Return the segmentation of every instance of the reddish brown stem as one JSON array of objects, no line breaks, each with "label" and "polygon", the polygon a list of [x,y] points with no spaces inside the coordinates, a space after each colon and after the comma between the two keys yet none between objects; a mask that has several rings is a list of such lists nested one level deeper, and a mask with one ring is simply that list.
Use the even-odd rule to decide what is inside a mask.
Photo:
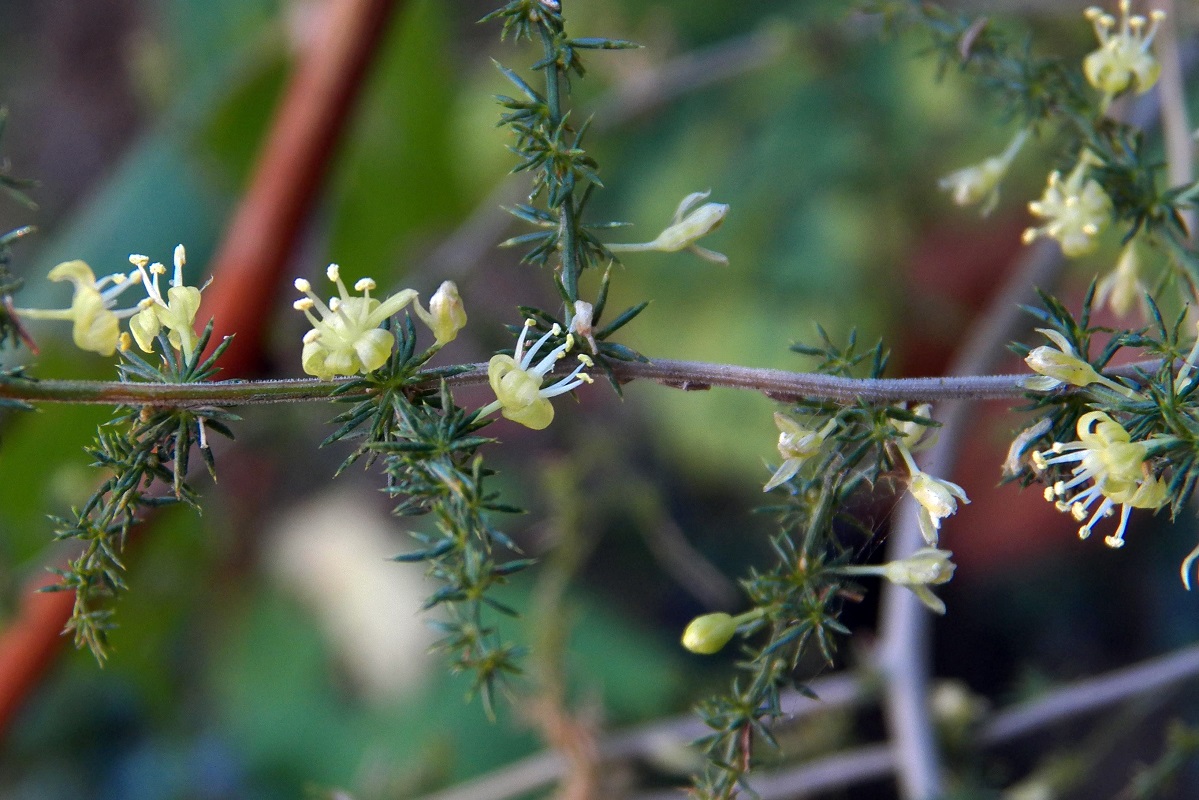
[{"label": "reddish brown stem", "polygon": [[[320,35],[310,45],[292,77],[264,143],[251,183],[230,223],[212,269],[213,284],[205,293],[199,318],[215,318],[215,342],[236,331],[238,337],[222,358],[223,377],[252,374],[260,361],[261,345],[276,291],[299,230],[311,208],[366,71],[397,0],[330,0]],[[0,636],[0,735],[6,733],[27,696],[34,690],[59,653],[64,640],[60,635],[71,615],[75,595],[69,592],[39,594],[31,591],[52,581],[44,577],[30,587],[15,617]]]},{"label": "reddish brown stem", "polygon": [[261,357],[261,345],[268,318],[263,310],[272,308],[297,232],[309,212],[370,61],[397,0],[333,0],[320,33],[297,68],[264,143],[252,181],[214,260],[213,283],[206,292],[198,318],[216,320],[212,343],[219,343],[224,336],[236,333],[236,338],[222,358],[223,377],[241,377],[255,370]]}]

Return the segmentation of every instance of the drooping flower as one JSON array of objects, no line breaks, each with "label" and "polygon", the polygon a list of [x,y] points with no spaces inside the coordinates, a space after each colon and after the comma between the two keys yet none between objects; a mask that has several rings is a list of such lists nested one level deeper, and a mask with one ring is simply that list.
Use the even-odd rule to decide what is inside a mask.
[{"label": "drooping flower", "polygon": [[854,565],[838,568],[839,572],[852,575],[877,575],[895,584],[907,587],[931,610],[939,614],[944,614],[946,609],[943,601],[934,595],[929,587],[949,582],[953,576],[956,566],[951,560],[952,552],[930,547],[918,549],[909,557],[881,565]]},{"label": "drooping flower", "polygon": [[[1120,522],[1115,533],[1105,538],[1105,543],[1114,548],[1123,546],[1126,527],[1132,508],[1159,508],[1169,500],[1166,482],[1154,476],[1146,461],[1151,456],[1151,447],[1148,441],[1133,442],[1126,429],[1103,411],[1092,411],[1081,416],[1076,425],[1079,440],[1067,443],[1055,442],[1050,450],[1033,453],[1033,461],[1038,470],[1043,471],[1054,465],[1076,463],[1070,480],[1060,480],[1045,489],[1045,499],[1054,502],[1059,511],[1067,511],[1079,522],[1089,519],[1079,530],[1080,538],[1086,539],[1099,520],[1111,515],[1116,504],[1121,506]],[[1099,505],[1092,514],[1090,509],[1097,501]]]},{"label": "drooping flower", "polygon": [[1064,182],[1059,171],[1050,174],[1045,192],[1040,200],[1029,203],[1029,209],[1036,216],[1047,221],[1042,226],[1025,229],[1022,239],[1026,245],[1043,235],[1058,241],[1064,255],[1075,258],[1092,250],[1096,244],[1095,238],[1109,222],[1112,208],[1110,199],[1096,180],[1086,178],[1086,171],[1092,163],[1093,157],[1084,152],[1077,165]]},{"label": "drooping flower", "polygon": [[517,341],[514,356],[498,354],[490,359],[488,371],[489,382],[498,399],[480,410],[480,417],[500,409],[504,417],[535,430],[545,429],[552,421],[555,412],[549,398],[571,391],[584,383],[592,383],[592,378],[581,370],[594,364],[584,353],[578,356],[579,364],[566,376],[547,387],[542,387],[543,379],[573,346],[573,334],[567,334],[565,343],[553,349],[534,365],[534,360],[542,347],[550,338],[561,334],[561,327],[556,324],[525,351],[526,335],[535,323],[527,319]]},{"label": "drooping flower", "polygon": [[683,199],[677,208],[672,220],[672,224],[665,229],[651,242],[626,244],[608,244],[608,249],[614,252],[656,251],[675,252],[685,249],[706,260],[722,265],[728,266],[728,258],[724,255],[696,245],[698,240],[719,228],[728,213],[729,205],[719,203],[706,203],[692,210],[695,205],[710,195],[710,191],[691,193]]},{"label": "drooping flower", "polygon": [[1101,47],[1084,58],[1083,67],[1087,80],[1109,99],[1134,84],[1138,93],[1146,92],[1156,83],[1161,71],[1160,63],[1150,52],[1150,47],[1161,21],[1166,17],[1165,12],[1155,9],[1150,16],[1151,24],[1147,25],[1146,17],[1130,14],[1130,0],[1120,0],[1119,7],[1121,16],[1118,34],[1115,30],[1117,20],[1097,7],[1086,8],[1085,15],[1093,24]]},{"label": "drooping flower", "polygon": [[837,424],[835,419],[830,420],[819,430],[807,429],[785,414],[775,412],[774,419],[776,426],[780,432],[778,443],[778,450],[784,461],[763,488],[764,493],[771,490],[794,477],[805,461],[818,454],[827,436],[835,429]]},{"label": "drooping flower", "polygon": [[164,327],[167,331],[170,344],[189,358],[199,342],[193,326],[200,305],[201,289],[184,285],[183,270],[186,261],[185,248],[181,244],[176,246],[173,256],[174,271],[165,300],[159,286],[159,276],[166,273],[166,267],[159,262],[151,263],[145,255],[130,255],[129,260],[140,271],[148,297],[140,302],[140,311],[130,320],[129,328],[140,349],[147,353],[152,352],[154,339]]},{"label": "drooping flower", "polygon": [[[378,326],[417,298],[417,292],[406,288],[381,301],[371,297],[369,293],[377,287],[371,278],[360,279],[354,287],[362,296],[351,296],[340,276],[339,266],[331,263],[326,271],[328,279],[336,284],[340,296],[331,298],[327,306],[312,290],[310,283],[303,278],[295,279],[295,288],[307,296],[295,302],[292,307],[303,312],[314,327],[303,336],[302,365],[305,373],[328,381],[339,375],[366,374],[379,368],[386,362],[395,344],[393,333]],[[312,313],[314,308],[320,313],[319,319]]]},{"label": "drooping flower", "polygon": [[998,187],[1026,140],[1029,132],[1026,127],[1018,132],[1003,153],[986,159],[979,163],[956,171],[945,176],[938,181],[939,188],[951,193],[955,205],[966,206],[983,202],[982,214],[986,216],[991,212],[998,201],[999,195]]},{"label": "drooping flower", "polygon": [[451,281],[444,281],[429,301],[429,311],[424,310],[417,301],[412,307],[416,314],[431,330],[435,336],[435,346],[440,347],[454,340],[467,323],[467,318],[462,301],[455,283]]},{"label": "drooping flower", "polygon": [[1037,330],[1051,340],[1056,347],[1042,345],[1030,351],[1024,361],[1039,375],[1022,379],[1023,387],[1035,391],[1050,391],[1063,385],[1084,386],[1097,383],[1133,399],[1138,395],[1130,388],[1100,374],[1086,361],[1082,359],[1066,337],[1059,332],[1051,329],[1038,328]]},{"label": "drooping flower", "polygon": [[57,264],[47,275],[54,282],[68,281],[75,285],[70,309],[35,309],[19,308],[14,310],[19,317],[30,319],[67,320],[72,321],[72,337],[76,347],[110,357],[116,350],[120,341],[119,320],[137,313],[137,308],[113,310],[118,296],[130,287],[141,282],[142,276],[138,271],[111,274],[97,280],[92,270],[84,261],[76,260]]},{"label": "drooping flower", "polygon": [[1140,304],[1143,315],[1147,316],[1147,304],[1145,298],[1146,287],[1140,279],[1140,263],[1135,238],[1124,247],[1113,271],[1098,282],[1096,289],[1096,304],[1101,306],[1106,303],[1119,317],[1127,316],[1136,302]]},{"label": "drooping flower", "polygon": [[962,487],[952,482],[934,477],[919,469],[907,447],[901,442],[896,442],[896,446],[903,458],[910,474],[909,491],[919,505],[918,514],[919,528],[926,543],[932,548],[938,544],[940,526],[943,519],[956,513],[958,502],[971,503]]}]

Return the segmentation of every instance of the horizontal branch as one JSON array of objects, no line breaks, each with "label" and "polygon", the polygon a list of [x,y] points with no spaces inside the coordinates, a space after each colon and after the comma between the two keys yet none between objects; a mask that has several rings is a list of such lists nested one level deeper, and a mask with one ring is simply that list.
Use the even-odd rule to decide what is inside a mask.
[{"label": "horizontal branch", "polygon": [[[663,359],[649,363],[611,362],[615,376],[623,383],[642,379],[685,390],[703,390],[718,387],[754,390],[777,400],[820,399],[838,402],[892,402],[901,401],[924,402],[961,398],[982,399],[1019,398],[1025,391],[1020,384],[1025,375],[875,379],[853,379],[820,374]],[[18,379],[0,380],[0,398],[37,402],[57,402],[83,404],[117,404],[179,407],[232,406],[327,400],[353,379],[326,381],[308,378],[258,381],[222,381],[187,384]],[[487,364],[467,364],[468,370],[447,380],[453,386],[486,384]]]}]

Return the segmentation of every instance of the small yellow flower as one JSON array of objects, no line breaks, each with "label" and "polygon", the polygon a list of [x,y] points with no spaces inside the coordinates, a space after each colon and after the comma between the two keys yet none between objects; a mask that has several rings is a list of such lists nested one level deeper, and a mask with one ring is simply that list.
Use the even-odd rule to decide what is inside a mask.
[{"label": "small yellow flower", "polygon": [[695,205],[710,196],[710,191],[692,193],[684,198],[676,210],[671,225],[662,231],[655,240],[646,243],[606,245],[612,252],[652,251],[675,252],[685,249],[706,260],[722,265],[728,266],[728,258],[724,255],[701,247],[696,244],[698,240],[719,228],[727,215],[729,208],[728,204],[706,203],[692,210]]},{"label": "small yellow flower", "polygon": [[594,364],[588,356],[580,354],[578,358],[580,363],[566,376],[550,386],[542,388],[543,379],[573,346],[573,334],[567,334],[566,342],[553,349],[537,363],[533,362],[541,348],[550,338],[562,334],[558,325],[542,336],[525,352],[526,335],[534,324],[532,320],[527,320],[517,341],[514,357],[498,354],[490,359],[488,371],[489,382],[498,399],[479,411],[480,417],[500,409],[504,417],[535,430],[544,429],[553,421],[554,410],[549,398],[571,391],[584,383],[592,383],[592,378],[581,370]]},{"label": "small yellow flower", "polygon": [[958,502],[971,503],[961,486],[946,480],[936,478],[924,472],[918,468],[908,448],[901,442],[896,442],[896,446],[904,460],[910,474],[909,491],[920,507],[918,511],[918,524],[923,537],[930,547],[935,547],[939,538],[939,529],[943,519],[956,513]]},{"label": "small yellow flower", "polygon": [[186,258],[184,248],[181,244],[176,246],[173,256],[174,272],[165,300],[160,290],[158,280],[160,275],[165,274],[166,269],[160,262],[151,264],[146,256],[132,254],[129,258],[141,274],[148,296],[140,304],[140,311],[130,320],[129,328],[140,349],[147,353],[152,352],[154,339],[164,327],[168,332],[168,339],[171,345],[189,358],[195,351],[198,341],[194,328],[194,321],[200,305],[201,289],[184,285],[182,273]]},{"label": "small yellow flower", "polygon": [[998,187],[1028,136],[1028,129],[1022,129],[1016,135],[1005,151],[999,155],[988,158],[979,163],[951,173],[938,181],[939,188],[951,193],[955,205],[966,206],[983,202],[982,214],[986,216],[991,212],[998,201],[999,196]]},{"label": "small yellow flower", "polygon": [[952,579],[956,566],[951,560],[952,552],[929,547],[918,550],[909,557],[881,565],[855,565],[839,568],[839,572],[852,575],[877,575],[895,584],[911,589],[928,608],[938,614],[944,614],[946,609],[943,601],[931,592],[930,586],[945,584]]},{"label": "small yellow flower", "polygon": [[[1159,508],[1169,500],[1167,484],[1152,474],[1146,462],[1150,455],[1149,442],[1132,442],[1127,430],[1103,411],[1091,411],[1079,418],[1076,427],[1079,439],[1069,443],[1055,442],[1050,450],[1034,453],[1033,460],[1038,470],[1043,471],[1054,465],[1076,463],[1070,480],[1060,480],[1045,489],[1045,497],[1063,511],[1067,511],[1079,522],[1086,520],[1092,505],[1099,500],[1098,507],[1079,531],[1080,538],[1087,538],[1098,521],[1112,514],[1116,504],[1121,506],[1121,517],[1116,533],[1105,538],[1105,543],[1114,548],[1124,545],[1123,537],[1132,508]],[[1089,482],[1090,486],[1080,491],[1074,491]]]},{"label": "small yellow flower", "polygon": [[416,314],[431,330],[435,336],[435,346],[440,347],[454,340],[460,330],[467,325],[467,317],[456,284],[451,281],[445,281],[430,299],[428,312],[424,310],[417,301],[412,307]]},{"label": "small yellow flower", "polygon": [[1112,208],[1110,200],[1096,179],[1086,179],[1086,171],[1092,162],[1092,157],[1085,152],[1070,175],[1063,181],[1059,172],[1055,171],[1050,174],[1045,192],[1040,200],[1029,203],[1029,210],[1036,216],[1048,222],[1038,227],[1030,227],[1024,231],[1023,240],[1026,245],[1043,235],[1058,241],[1064,256],[1076,257],[1091,251],[1096,245],[1095,239],[1109,222]]},{"label": "small yellow flower", "polygon": [[1063,334],[1051,329],[1038,328],[1037,330],[1051,340],[1055,347],[1045,345],[1032,349],[1024,360],[1039,375],[1022,379],[1023,387],[1035,391],[1049,391],[1064,385],[1082,386],[1098,383],[1130,398],[1138,397],[1133,390],[1099,374],[1088,362],[1084,361]]},{"label": "small yellow flower", "polygon": [[1119,0],[1121,16],[1118,33],[1112,33],[1117,24],[1115,18],[1096,7],[1086,8],[1085,15],[1093,24],[1101,47],[1084,58],[1084,72],[1091,85],[1103,92],[1108,99],[1135,84],[1138,94],[1147,91],[1156,83],[1161,71],[1160,64],[1149,51],[1152,42],[1165,13],[1157,9],[1150,14],[1151,24],[1146,28],[1146,18],[1139,15],[1130,15],[1130,0]]},{"label": "small yellow flower", "polygon": [[70,309],[14,309],[18,316],[31,319],[69,320],[73,322],[72,337],[75,345],[81,349],[109,356],[116,351],[120,338],[119,320],[137,313],[137,308],[113,311],[118,296],[131,286],[141,283],[142,277],[137,270],[128,274],[116,273],[97,280],[89,266],[80,259],[59,264],[48,272],[48,278],[54,282],[68,281],[75,285]]},{"label": "small yellow flower", "polygon": [[775,412],[774,419],[776,426],[780,432],[778,443],[778,450],[784,461],[763,488],[764,493],[771,490],[794,477],[805,461],[818,454],[826,438],[836,427],[836,419],[830,420],[819,430],[805,428],[785,414]]},{"label": "small yellow flower", "polygon": [[[331,263],[326,271],[328,279],[336,284],[340,296],[331,298],[327,306],[313,291],[309,282],[301,278],[295,281],[295,288],[307,296],[293,303],[294,308],[303,312],[314,327],[303,337],[302,365],[305,373],[328,381],[339,375],[368,374],[385,364],[395,344],[394,335],[378,326],[417,298],[417,293],[409,289],[402,290],[381,301],[371,297],[369,293],[377,287],[372,279],[364,278],[355,283],[355,290],[363,293],[361,297],[351,296],[340,276],[339,266]],[[319,320],[312,312],[314,308],[321,314]]]}]

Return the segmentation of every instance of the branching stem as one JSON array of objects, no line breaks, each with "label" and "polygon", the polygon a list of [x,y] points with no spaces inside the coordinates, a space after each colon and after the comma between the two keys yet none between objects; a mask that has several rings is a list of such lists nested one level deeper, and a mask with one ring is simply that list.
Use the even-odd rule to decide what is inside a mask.
[{"label": "branching stem", "polygon": [[[1022,397],[1026,390],[1021,386],[1022,374],[928,378],[852,379],[820,374],[745,367],[734,365],[662,359],[651,363],[612,363],[613,371],[622,383],[643,379],[685,390],[703,390],[718,387],[754,390],[776,400],[818,399],[836,402],[931,402],[950,399],[1009,399]],[[166,407],[239,406],[327,400],[352,379],[322,381],[314,378],[253,381],[228,381],[185,384],[13,379],[0,381],[0,399],[83,404],[116,404]],[[479,385],[487,383],[487,364],[477,363],[446,381],[453,386]],[[430,374],[429,384],[439,379]]]}]

